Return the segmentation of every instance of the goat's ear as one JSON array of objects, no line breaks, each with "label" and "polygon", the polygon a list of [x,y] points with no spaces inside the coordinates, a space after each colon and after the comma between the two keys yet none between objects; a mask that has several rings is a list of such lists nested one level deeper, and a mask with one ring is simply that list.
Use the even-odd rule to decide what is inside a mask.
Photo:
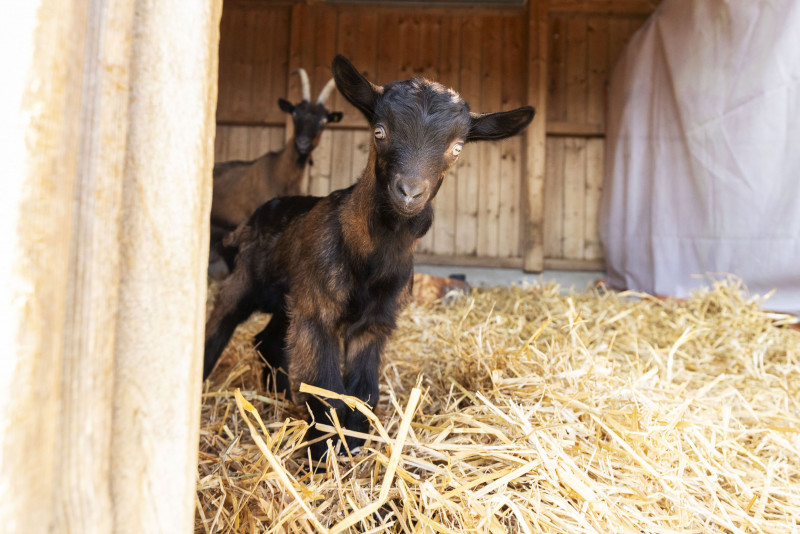
[{"label": "goat's ear", "polygon": [[371,124],[375,119],[375,108],[378,98],[383,92],[383,88],[368,81],[352,64],[348,59],[341,55],[337,55],[334,59],[332,65],[332,71],[338,90],[348,101],[362,112]]},{"label": "goat's ear", "polygon": [[282,98],[279,98],[278,101],[279,106],[281,110],[285,112],[290,114],[294,112],[295,106],[288,101]]},{"label": "goat's ear", "polygon": [[504,139],[517,134],[523,130],[533,119],[535,112],[534,107],[526,106],[514,110],[502,112],[480,114],[474,113],[470,113],[470,126],[466,141],[497,140]]},{"label": "goat's ear", "polygon": [[327,118],[328,123],[337,123],[341,121],[343,116],[343,112],[329,112]]}]

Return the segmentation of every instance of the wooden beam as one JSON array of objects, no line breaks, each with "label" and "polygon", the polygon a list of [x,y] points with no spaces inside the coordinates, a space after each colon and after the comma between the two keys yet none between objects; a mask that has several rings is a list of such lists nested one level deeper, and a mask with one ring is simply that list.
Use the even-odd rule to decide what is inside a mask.
[{"label": "wooden beam", "polygon": [[[472,256],[454,255],[415,254],[415,264],[422,265],[453,266],[455,270],[458,267],[478,267],[512,269],[523,269],[522,258],[499,258]],[[544,258],[543,263],[543,270],[576,271],[605,271],[605,265],[604,260],[568,260],[556,258]]]},{"label": "wooden beam", "polygon": [[543,267],[543,231],[544,209],[543,197],[545,173],[546,149],[546,123],[548,12],[549,0],[530,0],[528,10],[528,100],[536,109],[536,117],[526,133],[524,191],[523,268],[527,271],[540,271]]},{"label": "wooden beam", "polygon": [[605,271],[605,264],[603,260],[580,260],[564,259],[548,258],[544,260],[544,269],[549,270],[574,271]]},{"label": "wooden beam", "polygon": [[557,121],[551,121],[546,124],[547,135],[554,136],[581,137],[605,137],[605,127],[601,124],[590,124],[577,122]]},{"label": "wooden beam", "polygon": [[475,256],[467,255],[449,255],[423,254],[415,254],[415,264],[440,265],[451,265],[455,267],[477,267],[522,269],[522,259],[510,257],[504,258]]},{"label": "wooden beam", "polygon": [[550,0],[549,13],[571,13],[594,14],[643,15],[649,15],[654,11],[660,2],[660,0]]}]

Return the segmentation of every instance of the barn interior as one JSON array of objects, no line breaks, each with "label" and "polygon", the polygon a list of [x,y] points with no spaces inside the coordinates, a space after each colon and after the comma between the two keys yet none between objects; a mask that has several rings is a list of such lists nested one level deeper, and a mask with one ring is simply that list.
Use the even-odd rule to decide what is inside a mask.
[{"label": "barn interior", "polygon": [[[793,522],[787,515],[800,504],[797,492],[791,489],[799,443],[792,433],[777,447],[768,437],[751,442],[743,436],[797,417],[797,407],[774,410],[796,387],[765,375],[798,372],[792,316],[759,311],[765,303],[734,277],[707,278],[688,298],[657,298],[642,292],[613,292],[604,287],[605,265],[600,229],[612,73],[633,38],[661,3],[645,1],[454,2],[274,3],[227,1],[222,15],[215,160],[250,159],[286,143],[290,123],[274,104],[288,86],[290,100],[299,98],[299,81],[288,73],[305,67],[314,94],[330,79],[329,61],[337,52],[347,55],[369,79],[381,83],[423,75],[457,89],[476,111],[496,111],[533,103],[538,114],[524,135],[499,143],[467,147],[435,199],[435,225],[417,246],[417,272],[445,277],[459,273],[475,286],[470,294],[450,293],[427,303],[421,293],[405,312],[387,353],[381,377],[381,399],[366,448],[327,463],[325,475],[309,475],[303,414],[261,386],[260,354],[251,341],[269,318],[257,315],[239,329],[204,393],[196,532],[221,530],[232,524],[249,532],[268,527],[290,531],[436,532],[779,531]],[[366,162],[372,135],[360,113],[336,93],[327,105],[346,117],[324,131],[303,185],[307,194],[322,195],[354,183]],[[766,373],[753,381],[754,334],[764,344]],[[756,463],[786,461],[769,481],[756,472]],[[351,434],[337,422],[329,422],[330,436]],[[752,490],[773,484],[771,501]],[[239,439],[245,427],[266,441]]]},{"label": "barn interior", "polygon": [[[277,108],[277,98],[299,99],[300,83],[290,72],[302,67],[308,71],[313,95],[330,79],[330,61],[337,52],[349,57],[368,79],[381,83],[423,75],[456,89],[475,111],[508,110],[528,103],[538,109],[533,125],[525,136],[465,151],[437,196],[435,225],[417,249],[417,263],[507,268],[529,271],[556,270],[603,271],[603,261],[597,226],[597,212],[602,184],[607,88],[611,70],[627,41],[655,8],[658,2],[551,2],[546,6],[523,2],[434,2],[424,6],[415,2],[341,3],[229,2],[225,3],[220,30],[219,87],[215,160],[253,159],[267,150],[281,149],[287,136],[287,116]],[[304,185],[308,193],[321,196],[356,181],[367,159],[369,133],[363,116],[339,95],[334,93],[328,108],[344,112],[344,120],[326,128]]]},{"label": "barn interior", "polygon": [[[773,308],[776,296],[799,294],[794,269],[800,231],[797,152],[800,63],[794,36],[800,25],[800,5],[790,0],[735,2],[724,0],[307,0],[38,0],[15,3],[0,21],[4,68],[0,151],[8,171],[0,203],[0,414],[0,523],[8,534],[82,533],[383,532],[669,532],[794,533],[800,530],[800,334],[792,307]],[[331,58],[341,52],[376,83],[424,75],[453,87],[479,112],[531,104],[538,114],[524,134],[498,143],[468,145],[436,198],[436,223],[417,248],[420,270],[436,274],[466,273],[473,290],[408,303],[384,355],[377,408],[346,398],[371,421],[360,451],[333,450],[322,466],[309,459],[307,431],[314,422],[331,437],[352,433],[335,420],[315,421],[263,381],[263,358],[252,338],[271,318],[259,313],[239,327],[210,380],[201,380],[205,321],[217,288],[207,275],[214,162],[250,158],[284,146],[292,128],[277,99],[299,100],[298,68],[306,68],[314,96],[329,79]],[[687,292],[614,288],[596,282],[611,272],[628,277],[629,248],[608,248],[607,183],[640,155],[626,141],[664,141],[658,120],[677,117],[704,123],[692,132],[701,149],[696,168],[723,176],[718,188],[690,187],[706,212],[717,214],[719,191],[740,191],[738,237],[752,244],[748,257],[760,272],[780,267],[783,285],[755,290],[729,270],[699,279]],[[354,182],[365,162],[371,134],[360,114],[334,91],[328,107],[345,115],[324,131],[302,184],[305,192],[319,196]],[[656,95],[680,104],[697,94],[708,99],[694,114],[637,112],[644,130],[625,129],[627,103],[654,110]],[[746,131],[756,116],[765,118],[744,145],[707,118],[721,101],[735,105],[734,124]],[[657,75],[641,62],[655,35],[688,35],[656,49],[665,58],[682,58]],[[622,194],[645,221],[668,184],[649,199]],[[777,72],[760,93],[780,96],[763,112],[746,92]],[[672,214],[661,221],[676,228],[694,217],[669,196]],[[708,84],[721,64],[738,75],[736,84]],[[692,65],[683,94],[664,75]],[[645,83],[619,84],[622,61],[634,79]],[[730,166],[711,146],[742,156]],[[674,9],[685,14],[664,25],[656,21]],[[338,398],[333,392],[312,390],[321,399]],[[760,203],[764,190],[778,201]],[[665,140],[689,140],[684,131]]]}]

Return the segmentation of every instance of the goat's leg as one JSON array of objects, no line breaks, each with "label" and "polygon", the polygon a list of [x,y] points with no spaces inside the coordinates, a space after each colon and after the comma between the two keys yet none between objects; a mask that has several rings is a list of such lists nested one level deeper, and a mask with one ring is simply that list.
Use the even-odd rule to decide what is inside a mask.
[{"label": "goat's leg", "polygon": [[[300,383],[305,383],[338,393],[345,392],[340,370],[340,351],[338,339],[332,331],[320,320],[315,317],[306,317],[293,315],[288,329],[287,340],[287,349],[289,360],[289,376],[295,403],[306,405],[315,422],[327,424],[331,423],[330,409],[336,410],[339,421],[343,421],[349,409],[340,399],[322,399],[299,392]],[[310,445],[311,454],[314,459],[321,459],[327,451],[326,443],[322,441]],[[325,433],[312,426],[307,435],[311,441]],[[334,436],[335,443],[338,438]]]},{"label": "goat's leg", "polygon": [[[365,402],[373,409],[377,406],[379,395],[379,369],[383,350],[388,336],[381,332],[368,331],[354,336],[347,341],[345,372],[345,388],[348,395],[354,396]],[[346,428],[360,432],[367,432],[369,425],[367,418],[360,411],[354,410],[347,414],[347,418],[343,423]],[[348,437],[347,442],[350,448],[358,447],[363,444],[364,440],[358,438]]]},{"label": "goat's leg", "polygon": [[254,310],[253,300],[250,296],[250,288],[244,267],[242,266],[220,284],[220,290],[213,309],[206,324],[203,380],[205,380],[210,374],[238,324],[246,320]]},{"label": "goat's leg", "polygon": [[286,339],[289,320],[285,312],[273,314],[268,324],[255,338],[255,346],[265,358],[272,372],[265,370],[265,385],[271,373],[277,393],[283,392],[288,398],[289,392],[288,361],[286,355]]}]

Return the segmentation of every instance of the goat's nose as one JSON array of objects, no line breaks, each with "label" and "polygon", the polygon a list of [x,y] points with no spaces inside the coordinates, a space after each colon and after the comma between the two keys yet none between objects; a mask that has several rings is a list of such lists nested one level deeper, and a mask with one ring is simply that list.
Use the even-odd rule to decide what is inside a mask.
[{"label": "goat's nose", "polygon": [[406,202],[412,201],[422,196],[425,192],[426,188],[424,182],[413,180],[402,180],[398,182],[398,189]]}]

